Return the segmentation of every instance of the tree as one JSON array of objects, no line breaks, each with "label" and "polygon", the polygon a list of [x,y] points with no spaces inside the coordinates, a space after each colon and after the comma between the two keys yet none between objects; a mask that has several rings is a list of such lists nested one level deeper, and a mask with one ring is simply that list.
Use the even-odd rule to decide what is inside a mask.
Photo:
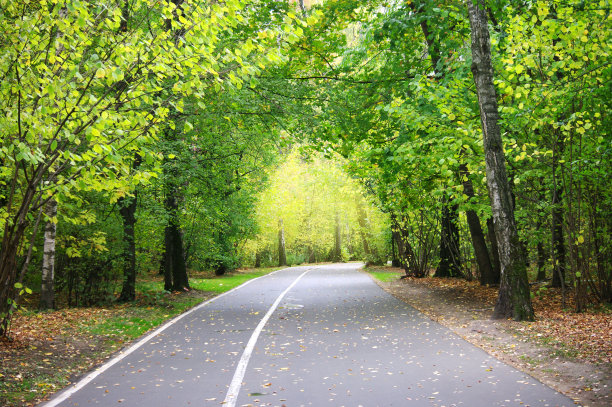
[{"label": "tree", "polygon": [[491,60],[491,48],[485,4],[479,0],[475,3],[469,0],[468,5],[470,23],[472,30],[472,64],[471,68],[476,86],[479,104],[487,169],[487,181],[501,265],[501,284],[494,314],[495,318],[506,318],[511,317],[517,320],[533,320],[534,316],[531,302],[524,255],[517,232],[506,168],[500,129],[498,123],[499,117],[496,92],[493,83],[493,68]]},{"label": "tree", "polygon": [[[230,87],[241,89],[247,82],[252,88],[256,86],[255,78],[266,64],[278,63],[283,57],[277,42],[280,32],[285,44],[290,44],[299,38],[297,17],[281,13],[275,23],[264,29],[255,30],[246,19],[245,9],[252,15],[266,14],[256,7],[244,8],[242,2],[206,5],[200,2],[178,3],[153,3],[137,0],[130,3],[130,16],[126,14],[125,2],[70,2],[49,5],[12,3],[4,7],[0,26],[7,39],[0,42],[2,111],[1,127],[7,136],[1,138],[0,181],[2,242],[0,252],[0,335],[6,332],[16,292],[15,284],[27,270],[37,232],[35,226],[46,203],[57,194],[68,196],[86,191],[106,191],[111,205],[122,198],[134,196],[134,185],[148,183],[156,174],[146,169],[130,172],[137,156],[149,164],[163,158],[153,146],[175,120],[187,126],[189,122],[173,117],[173,111],[181,118],[187,98],[197,99],[210,92]],[[126,237],[131,234],[133,216],[127,199],[121,202],[126,216]],[[131,298],[131,270],[126,281],[126,296]],[[132,255],[128,255],[127,266],[132,264]],[[69,11],[63,19],[60,15],[64,9]]]}]

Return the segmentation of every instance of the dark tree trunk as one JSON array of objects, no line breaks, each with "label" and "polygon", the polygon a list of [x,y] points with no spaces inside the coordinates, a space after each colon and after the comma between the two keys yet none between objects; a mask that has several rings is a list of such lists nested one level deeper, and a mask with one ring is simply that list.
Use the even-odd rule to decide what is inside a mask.
[{"label": "dark tree trunk", "polygon": [[[124,278],[122,290],[120,295],[117,301],[124,302],[134,301],[136,297],[135,291],[136,281],[136,254],[135,233],[137,202],[138,191],[135,190],[132,197],[121,197],[118,202],[120,214],[123,222],[123,236],[124,240],[123,257],[124,263],[123,270]],[[137,169],[141,163],[141,158],[139,154],[134,155],[133,169]]]},{"label": "dark tree trunk", "polygon": [[260,268],[261,266],[261,252],[259,249],[256,251],[255,258],[255,268]]},{"label": "dark tree trunk", "polygon": [[45,223],[43,253],[42,280],[39,306],[39,310],[54,309],[54,272],[55,268],[56,224],[54,219],[57,214],[57,201],[54,199],[50,199],[45,206],[45,213],[49,220]]},{"label": "dark tree trunk", "polygon": [[[536,281],[542,281],[546,279],[546,272],[545,268],[547,259],[546,252],[544,248],[544,244],[540,241],[538,241],[536,246],[537,254],[537,272]],[[536,227],[539,231],[542,227],[542,223],[541,220],[538,220]]]},{"label": "dark tree trunk", "polygon": [[308,263],[315,263],[316,261],[316,254],[314,249],[310,246],[309,248],[308,246]]},{"label": "dark tree trunk", "polygon": [[[12,315],[16,289],[14,285],[17,281],[18,267],[17,260],[20,244],[24,238],[25,233],[29,223],[27,216],[29,210],[37,200],[41,198],[40,194],[36,194],[36,187],[43,178],[37,174],[37,178],[30,182],[24,194],[19,209],[12,219],[12,222],[6,221],[0,249],[0,336],[7,336]],[[19,175],[16,170],[14,182]]]},{"label": "dark tree trunk", "polygon": [[491,50],[486,10],[483,0],[468,0],[468,11],[471,29],[472,71],[478,97],[483,134],[487,181],[501,264],[501,279],[498,299],[494,311],[494,318],[513,318],[517,320],[534,320],[534,313],[531,303],[529,286],[527,277],[526,262],[517,231],[511,199],[510,187],[507,174],[500,129],[498,123],[499,117],[496,93],[493,80],[493,68],[491,58]]},{"label": "dark tree trunk", "polygon": [[488,249],[486,243],[486,241],[479,218],[475,211],[469,209],[466,213],[467,221],[470,232],[473,247],[479,271],[479,280],[481,285],[493,285],[499,283],[499,274],[494,272]]},{"label": "dark tree trunk", "polygon": [[391,216],[392,221],[391,234],[392,259],[392,267],[401,267],[401,264],[398,247],[399,245],[398,240],[399,238],[398,233],[395,229],[394,215]]},{"label": "dark tree trunk", "polygon": [[454,204],[450,204],[450,200],[447,196],[442,208],[441,232],[440,243],[440,260],[434,275],[436,277],[459,277],[461,274],[461,263],[459,249],[458,209],[458,205]]},{"label": "dark tree trunk", "polygon": [[286,251],[285,243],[284,232],[283,220],[281,218],[279,221],[278,244],[278,248],[279,266],[286,266],[287,264]]},{"label": "dark tree trunk", "polygon": [[499,249],[497,241],[493,219],[491,217],[486,220],[487,226],[487,235],[489,242],[491,250],[490,251],[490,256],[493,275],[493,284],[495,285],[499,284],[501,276],[501,266],[499,256]]},{"label": "dark tree trunk", "polygon": [[392,258],[391,263],[392,267],[401,267],[401,263],[397,252],[397,244],[396,239],[395,232],[392,232],[391,244],[392,248]]},{"label": "dark tree trunk", "polygon": [[402,238],[401,227],[397,219],[395,214],[391,214],[392,234],[392,239],[397,250],[396,256],[396,267],[402,267],[407,275],[411,274],[406,259],[404,242]]},{"label": "dark tree trunk", "polygon": [[137,205],[137,192],[135,191],[133,197],[124,197],[119,199],[118,204],[120,208],[120,212],[123,222],[123,238],[124,242],[123,255],[123,259],[124,263],[123,268],[123,284],[121,293],[118,299],[121,302],[127,302],[135,300],[136,270],[136,256],[135,233],[136,216],[135,216]]},{"label": "dark tree trunk", "polygon": [[411,275],[418,278],[423,278],[426,274],[425,269],[420,267],[419,261],[415,254],[413,249],[408,240],[408,233],[404,227],[398,222],[395,216],[392,216],[392,233],[397,246],[399,264],[405,271],[407,277]]},{"label": "dark tree trunk", "polygon": [[538,281],[542,281],[546,280],[546,271],[545,267],[546,263],[546,254],[543,243],[539,242],[537,244],[537,267],[538,269],[536,279]]},{"label": "dark tree trunk", "polygon": [[[468,226],[470,233],[474,252],[479,271],[481,285],[489,285],[498,283],[495,278],[485,238],[479,218],[476,212],[470,209],[466,211],[466,215]],[[466,164],[460,165],[460,175],[464,180],[463,182],[464,192],[468,197],[468,202],[474,198],[475,194],[472,182],[469,178],[469,175]]]},{"label": "dark tree trunk", "polygon": [[561,197],[562,193],[562,188],[553,188],[552,195],[552,239],[553,261],[553,266],[552,287],[562,287],[562,282],[565,282],[566,260],[566,255],[565,242],[563,228],[563,220],[564,216]]},{"label": "dark tree trunk", "polygon": [[165,285],[165,290],[170,291],[186,291],[190,289],[189,285],[187,271],[184,259],[183,241],[180,226],[180,222],[178,214],[178,201],[176,189],[171,187],[167,190],[171,193],[166,196],[165,203],[166,210],[169,216],[168,224],[165,229],[164,275]]},{"label": "dark tree trunk", "polygon": [[407,275],[411,273],[408,264],[406,260],[406,254],[405,245],[399,230],[393,232],[394,239],[397,249],[397,261],[398,267],[402,267]]}]

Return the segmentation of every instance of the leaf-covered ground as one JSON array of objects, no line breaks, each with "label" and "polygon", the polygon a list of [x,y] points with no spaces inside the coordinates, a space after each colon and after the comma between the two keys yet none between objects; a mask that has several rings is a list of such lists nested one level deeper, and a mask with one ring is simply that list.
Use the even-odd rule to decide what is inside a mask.
[{"label": "leaf-covered ground", "polygon": [[497,296],[497,288],[480,286],[478,282],[448,278],[398,279],[403,273],[400,269],[386,268],[367,269],[376,273],[395,274],[396,278],[377,279],[380,286],[398,298],[408,303],[488,352],[569,396],[584,406],[612,406],[612,314],[609,308],[594,309],[578,314],[571,311],[571,297],[566,304],[566,310],[561,307],[561,293],[554,289],[543,289],[538,285],[531,286],[534,293],[533,303],[537,318],[536,322],[495,321],[490,319]]}]

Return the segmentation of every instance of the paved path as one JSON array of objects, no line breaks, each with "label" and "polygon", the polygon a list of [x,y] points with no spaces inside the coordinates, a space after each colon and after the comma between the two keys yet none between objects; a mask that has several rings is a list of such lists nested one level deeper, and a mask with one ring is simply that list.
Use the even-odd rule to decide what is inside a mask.
[{"label": "paved path", "polygon": [[384,292],[353,264],[291,268],[260,278],[195,309],[145,338],[73,387],[69,387],[44,406],[220,406],[330,406],[448,406],[575,406],[572,401],[530,377],[500,362],[412,308]]}]

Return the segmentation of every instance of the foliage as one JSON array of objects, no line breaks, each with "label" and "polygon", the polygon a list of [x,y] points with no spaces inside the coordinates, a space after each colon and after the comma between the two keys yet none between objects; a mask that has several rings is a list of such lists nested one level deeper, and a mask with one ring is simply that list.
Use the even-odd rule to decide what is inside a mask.
[{"label": "foliage", "polygon": [[366,260],[366,256],[372,259],[386,259],[388,251],[389,227],[386,216],[368,203],[359,185],[344,174],[339,160],[334,161],[326,159],[315,153],[309,155],[295,147],[271,177],[269,188],[261,193],[257,206],[259,233],[256,239],[251,240],[245,247],[243,255],[253,264],[258,253],[268,255],[263,264],[268,264],[277,262],[278,232],[279,219],[283,221],[284,233],[289,264],[299,264],[304,262],[330,261],[334,249],[336,221],[340,222],[342,246],[345,260]]},{"label": "foliage", "polygon": [[[306,24],[282,5],[268,2],[232,0],[225,3],[132,1],[128,3],[69,1],[46,1],[32,3],[1,2],[0,23],[4,36],[0,44],[1,105],[0,174],[0,222],[2,241],[0,265],[0,333],[6,333],[7,300],[14,296],[13,282],[24,279],[37,238],[38,225],[46,220],[41,209],[49,199],[57,199],[61,206],[72,201],[86,202],[80,195],[97,192],[105,195],[109,204],[120,203],[164,173],[163,184],[201,177],[204,181],[212,172],[220,175],[211,189],[219,205],[224,205],[229,211],[215,216],[214,225],[232,224],[217,240],[217,257],[236,243],[236,237],[250,228],[242,224],[248,210],[249,192],[245,192],[227,208],[227,194],[216,190],[218,186],[256,171],[254,161],[265,159],[270,150],[259,140],[244,140],[269,124],[270,120],[259,120],[258,112],[248,112],[256,99],[257,78],[267,66],[283,63],[283,46],[295,43]],[[174,174],[177,164],[203,164],[192,160],[197,155],[210,163],[208,173]],[[226,169],[214,168],[231,148],[242,158],[227,163]],[[242,207],[238,221],[227,219],[231,210]],[[242,138],[240,142],[224,144],[233,137]],[[273,132],[262,133],[262,139],[269,140]],[[71,244],[67,249],[69,255],[78,248]],[[235,267],[235,259],[230,257],[227,266]],[[205,143],[192,143],[199,136]],[[243,161],[241,150],[250,158]],[[247,125],[253,132],[241,131]],[[253,119],[242,119],[253,113]],[[63,211],[78,216],[79,212]]]},{"label": "foliage", "polygon": [[[348,170],[378,197],[378,204],[397,220],[395,228],[412,254],[414,274],[425,275],[438,263],[439,228],[443,205],[458,205],[460,212],[475,211],[483,225],[492,212],[486,184],[484,158],[478,105],[473,89],[467,8],[463,2],[436,2],[428,0],[405,2],[356,2],[347,0],[326,3],[316,8],[324,14],[309,30],[295,51],[288,82],[307,103],[317,121],[301,120],[300,125],[308,127],[304,135],[322,151],[334,151],[348,158]],[[588,301],[611,301],[610,252],[610,191],[609,80],[610,76],[609,5],[606,1],[557,3],[546,1],[524,2],[492,2],[490,16],[494,66],[504,146],[520,236],[532,267],[538,266],[549,278],[560,269],[567,270],[565,283],[578,293],[577,311],[583,309]],[[467,196],[464,187],[469,180],[475,196]],[[558,218],[562,236],[551,232],[554,228]],[[471,249],[463,252],[470,264],[474,255]],[[563,246],[568,258],[562,258],[558,248]],[[465,275],[474,275],[464,265]]]}]

